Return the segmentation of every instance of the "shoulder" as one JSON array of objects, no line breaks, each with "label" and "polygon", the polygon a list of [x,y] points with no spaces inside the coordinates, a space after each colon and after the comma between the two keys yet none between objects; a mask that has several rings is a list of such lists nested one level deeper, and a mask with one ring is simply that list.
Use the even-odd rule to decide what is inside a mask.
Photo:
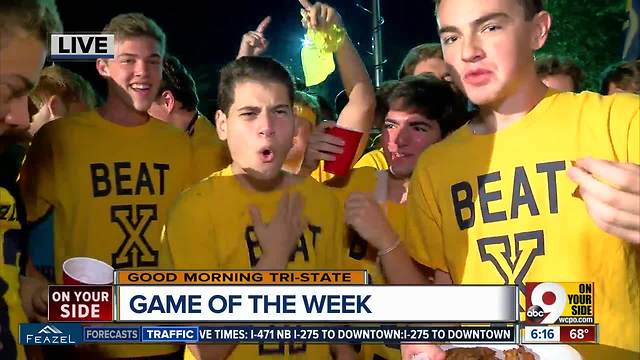
[{"label": "shoulder", "polygon": [[628,93],[619,93],[608,95],[603,95],[589,91],[585,91],[578,93],[566,92],[554,94],[550,97],[553,105],[558,107],[577,106],[591,110],[605,112],[612,108],[619,108],[626,109],[637,112],[640,107],[640,96]]}]

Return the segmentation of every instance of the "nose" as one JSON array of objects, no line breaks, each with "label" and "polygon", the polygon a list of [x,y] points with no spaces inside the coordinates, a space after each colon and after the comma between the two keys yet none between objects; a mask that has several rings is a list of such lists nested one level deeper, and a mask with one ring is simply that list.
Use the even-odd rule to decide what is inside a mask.
[{"label": "nose", "polygon": [[4,115],[2,119],[4,123],[12,127],[19,129],[27,129],[30,123],[28,109],[28,98],[26,95],[15,99],[11,100],[8,107],[8,111]]},{"label": "nose", "polygon": [[267,111],[263,111],[256,120],[258,123],[259,131],[259,135],[267,137],[271,137],[275,135],[274,119]]},{"label": "nose", "polygon": [[135,76],[142,77],[146,76],[149,70],[149,66],[144,59],[140,59],[136,61],[136,66],[135,64],[134,72]]},{"label": "nose", "polygon": [[481,41],[476,34],[472,34],[463,38],[462,52],[461,56],[463,61],[468,62],[476,62],[484,57],[484,53],[482,47]]}]

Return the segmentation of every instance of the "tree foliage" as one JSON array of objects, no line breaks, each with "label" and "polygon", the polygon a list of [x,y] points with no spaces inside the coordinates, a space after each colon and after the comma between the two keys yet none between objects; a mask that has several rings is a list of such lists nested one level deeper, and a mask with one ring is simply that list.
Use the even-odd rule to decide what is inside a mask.
[{"label": "tree foliage", "polygon": [[623,40],[622,31],[623,25],[627,17],[624,0],[546,0],[545,4],[546,8],[552,15],[552,24],[550,36],[545,46],[536,55],[555,55],[568,57],[584,70],[586,75],[586,88],[593,90],[599,89],[600,74],[608,65],[621,60]]}]

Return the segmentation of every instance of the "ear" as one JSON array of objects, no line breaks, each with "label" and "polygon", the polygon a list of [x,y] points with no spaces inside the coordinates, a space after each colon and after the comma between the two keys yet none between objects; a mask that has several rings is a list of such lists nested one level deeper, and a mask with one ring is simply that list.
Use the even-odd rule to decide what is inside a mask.
[{"label": "ear", "polygon": [[100,58],[96,60],[96,68],[99,74],[103,77],[110,77],[109,72],[108,65],[108,61],[109,60]]},{"label": "ear", "polygon": [[550,31],[552,20],[551,14],[546,11],[541,11],[531,20],[534,31],[532,33],[533,37],[531,39],[531,46],[533,50],[537,50],[543,47],[543,46],[547,40]]},{"label": "ear", "polygon": [[52,95],[47,101],[46,106],[48,107],[51,119],[55,119],[60,118],[66,116],[68,111],[66,106],[62,100],[58,95]]},{"label": "ear", "polygon": [[167,109],[167,113],[171,113],[175,108],[175,104],[176,104],[175,98],[172,93],[168,90],[164,90],[160,96],[162,100],[162,105],[164,105]]},{"label": "ear", "polygon": [[227,117],[222,110],[217,110],[215,114],[216,129],[220,140],[225,141],[227,140]]}]

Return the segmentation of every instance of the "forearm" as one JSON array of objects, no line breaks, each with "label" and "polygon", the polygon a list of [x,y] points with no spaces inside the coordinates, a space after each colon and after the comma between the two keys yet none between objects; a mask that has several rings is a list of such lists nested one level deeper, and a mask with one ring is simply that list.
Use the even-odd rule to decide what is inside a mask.
[{"label": "forearm", "polygon": [[384,275],[389,283],[394,284],[429,284],[430,282],[427,277],[414,262],[407,252],[401,242],[398,247],[386,254],[381,256],[380,260]]},{"label": "forearm", "polygon": [[342,81],[344,87],[349,99],[347,104],[341,113],[338,118],[338,124],[345,127],[364,132],[366,136],[371,128],[373,120],[373,115],[375,108],[375,92],[368,74],[366,68],[348,36],[347,36],[344,43],[336,53],[336,57],[338,68]]}]

